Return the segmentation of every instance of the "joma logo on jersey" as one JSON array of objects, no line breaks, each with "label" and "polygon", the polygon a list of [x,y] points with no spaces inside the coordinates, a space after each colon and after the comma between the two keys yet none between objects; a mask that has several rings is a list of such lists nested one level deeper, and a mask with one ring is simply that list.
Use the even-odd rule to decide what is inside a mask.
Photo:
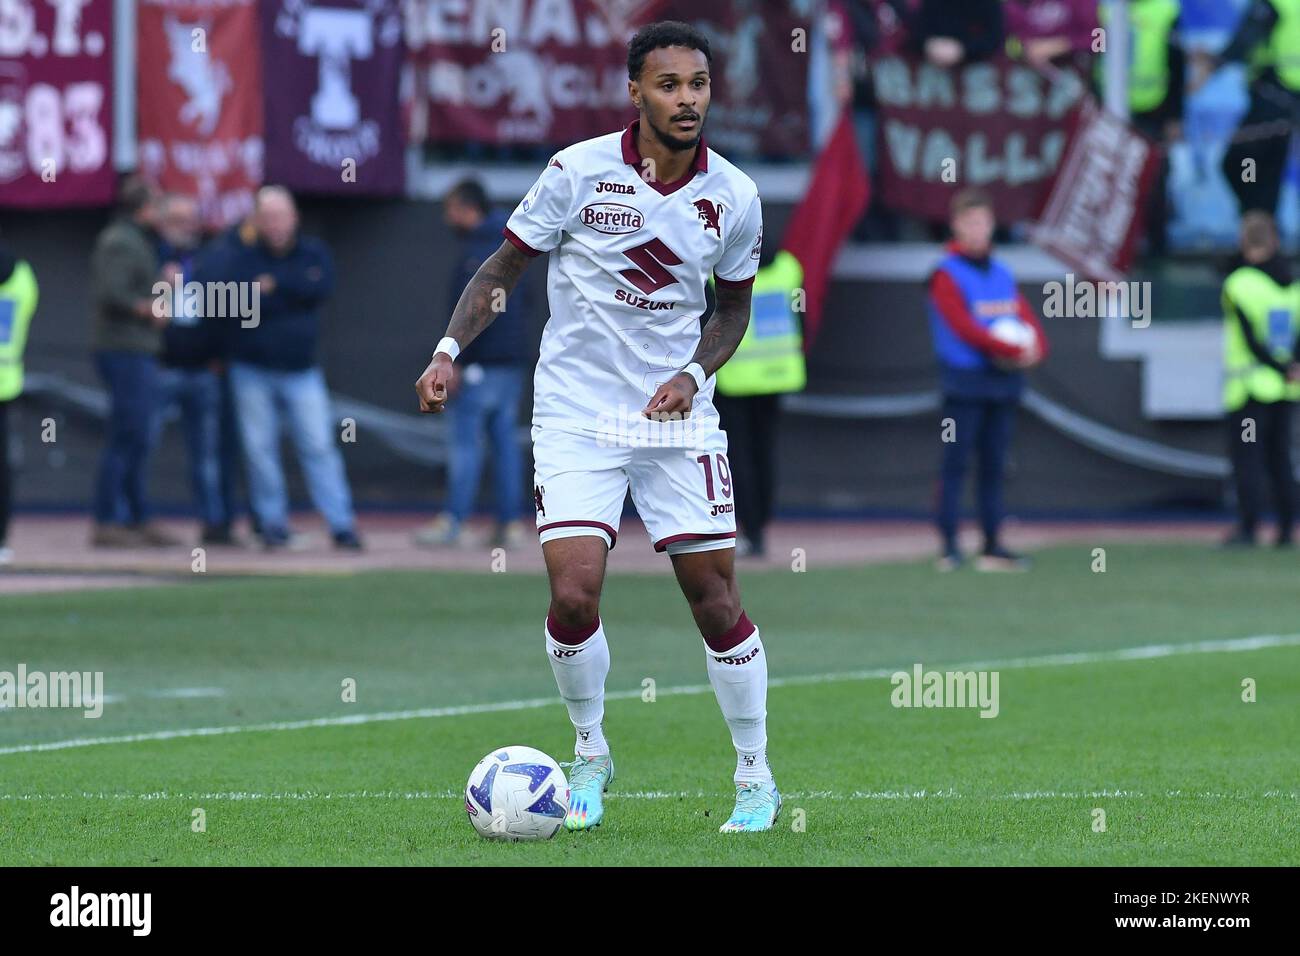
[{"label": "joma logo on jersey", "polygon": [[675,307],[675,303],[670,301],[658,302],[631,293],[621,289],[615,291],[615,300],[625,303],[633,307],[649,311],[670,310]]},{"label": "joma logo on jersey", "polygon": [[624,184],[601,181],[597,183],[596,190],[597,193],[615,193],[628,195],[632,195],[636,192],[635,187],[629,184]]},{"label": "joma logo on jersey", "polygon": [[599,232],[609,235],[616,235],[633,233],[641,229],[644,223],[644,216],[633,207],[615,203],[593,203],[583,208],[580,212],[579,217],[581,222]]},{"label": "joma logo on jersey", "polygon": [[720,204],[716,204],[707,198],[694,201],[693,205],[697,210],[699,220],[703,222],[705,231],[713,230],[720,237],[720,220],[725,208]]}]

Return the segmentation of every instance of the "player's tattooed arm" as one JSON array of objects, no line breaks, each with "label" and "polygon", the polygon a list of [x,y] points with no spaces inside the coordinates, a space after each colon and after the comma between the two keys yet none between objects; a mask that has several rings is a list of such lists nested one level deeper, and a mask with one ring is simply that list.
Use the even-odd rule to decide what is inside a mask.
[{"label": "player's tattooed arm", "polygon": [[[750,318],[751,306],[751,285],[740,286],[717,286],[715,311],[704,327],[699,344],[688,365],[695,362],[702,367],[706,377],[715,373],[734,353],[744,335]],[[648,419],[678,414],[683,417],[689,414],[698,387],[695,378],[687,372],[680,372],[658,388],[642,412]]]},{"label": "player's tattooed arm", "polygon": [[[531,259],[509,241],[504,242],[478,269],[463,291],[452,314],[446,333],[463,351],[504,309],[507,298]],[[435,413],[443,411],[454,382],[453,360],[444,352],[437,352],[415,384],[421,411]]]},{"label": "player's tattooed arm", "polygon": [[716,305],[713,315],[703,329],[700,342],[691,361],[700,364],[707,376],[715,374],[735,352],[746,331],[750,319],[752,286],[747,284],[741,286],[716,286]]}]

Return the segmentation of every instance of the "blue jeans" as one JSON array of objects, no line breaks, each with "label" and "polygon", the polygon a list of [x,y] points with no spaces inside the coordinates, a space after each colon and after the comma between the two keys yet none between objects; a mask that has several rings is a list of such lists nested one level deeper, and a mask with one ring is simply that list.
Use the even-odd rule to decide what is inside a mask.
[{"label": "blue jeans", "polygon": [[516,435],[518,412],[524,377],[524,369],[513,365],[471,365],[463,369],[460,390],[448,407],[451,417],[452,440],[449,470],[449,497],[447,510],[457,523],[463,522],[473,510],[483,464],[485,430],[493,448],[494,458],[493,471],[497,520],[502,523],[517,520],[521,515],[523,490],[521,450]]},{"label": "blue jeans", "polygon": [[286,422],[313,503],[334,533],[353,530],[355,521],[350,492],[340,452],[336,444],[328,395],[321,370],[315,367],[299,371],[285,371],[233,362],[229,371],[248,475],[251,506],[263,535],[288,530],[288,501],[279,454],[282,415]]},{"label": "blue jeans", "polygon": [[946,396],[941,416],[954,419],[954,440],[943,445],[937,523],[946,548],[956,547],[963,486],[971,451],[977,454],[977,491],[980,520],[986,548],[998,546],[998,534],[1003,515],[1003,469],[1008,452],[1018,401],[976,399]]},{"label": "blue jeans", "polygon": [[154,411],[156,402],[158,365],[155,356],[145,353],[121,351],[100,351],[95,354],[96,367],[109,392],[110,403],[106,444],[97,475],[94,508],[95,521],[102,524],[123,523],[143,523],[149,519],[150,511],[147,500],[147,466],[155,434]]},{"label": "blue jeans", "polygon": [[161,433],[165,412],[175,404],[181,412],[190,469],[190,478],[198,517],[207,528],[218,528],[228,525],[230,520],[222,490],[221,435],[221,403],[220,384],[216,374],[205,368],[173,368],[164,366],[159,369],[158,382],[159,387],[156,420],[156,435]]}]

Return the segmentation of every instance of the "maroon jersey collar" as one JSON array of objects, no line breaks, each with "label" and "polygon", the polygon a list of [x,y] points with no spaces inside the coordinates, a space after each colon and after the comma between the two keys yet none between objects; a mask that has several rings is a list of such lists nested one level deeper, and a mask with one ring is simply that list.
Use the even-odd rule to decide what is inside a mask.
[{"label": "maroon jersey collar", "polygon": [[[697,145],[694,159],[686,174],[672,183],[666,184],[656,180],[647,183],[662,195],[670,194],[688,184],[697,172],[707,172],[707,146],[702,136]],[[637,138],[639,127],[639,120],[635,120],[625,129],[621,142],[623,162],[636,168],[640,175],[643,159],[637,146]]]}]

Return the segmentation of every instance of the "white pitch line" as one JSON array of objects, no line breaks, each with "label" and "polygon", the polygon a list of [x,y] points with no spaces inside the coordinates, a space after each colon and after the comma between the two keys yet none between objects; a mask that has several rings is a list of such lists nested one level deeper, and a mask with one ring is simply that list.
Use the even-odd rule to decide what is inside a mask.
[{"label": "white pitch line", "polygon": [[[246,733],[269,732],[494,713],[541,708],[561,704],[559,697],[549,697],[490,703],[363,714],[266,723],[177,729],[113,736],[91,737],[0,747],[0,756],[19,753],[42,752],[74,748]],[[1300,646],[1300,634],[1265,635],[1174,644],[1149,645],[1106,651],[1071,653],[954,664],[927,664],[930,669],[977,670],[1005,670],[1156,659],[1191,654],[1244,652],[1270,648]],[[835,682],[887,679],[900,670],[896,667],[770,679],[769,689]],[[711,684],[698,684],[657,689],[656,696],[684,696],[713,693]],[[642,689],[608,692],[605,700],[640,699]]]},{"label": "white pitch line", "polygon": [[[1169,790],[1150,792],[1120,789],[1076,791],[1018,791],[990,794],[964,793],[949,789],[838,792],[830,791],[783,792],[785,800],[876,801],[907,800],[994,800],[1019,801],[1098,799],[1151,799],[1156,798],[1234,800],[1300,800],[1300,793],[1291,791],[1233,792]],[[0,794],[0,801],[35,802],[71,800],[146,801],[182,800],[187,801],[333,801],[368,799],[401,800],[463,800],[464,792],[451,790],[431,791],[362,790],[341,792],[293,791],[252,792],[236,791],[210,792],[180,792],[158,791],[141,793],[87,792]],[[699,791],[613,791],[608,798],[612,800],[732,799],[730,794]]]}]

